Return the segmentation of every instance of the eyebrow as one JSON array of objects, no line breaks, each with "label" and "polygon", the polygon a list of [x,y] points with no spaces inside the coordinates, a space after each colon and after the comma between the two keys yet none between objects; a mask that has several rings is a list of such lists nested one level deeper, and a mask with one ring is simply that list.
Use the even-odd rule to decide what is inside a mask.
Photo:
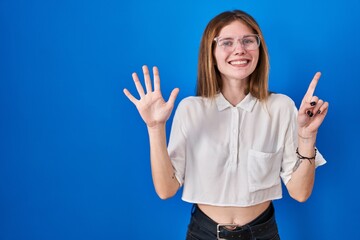
[{"label": "eyebrow", "polygon": [[234,36],[236,35],[232,36],[225,36],[227,35],[223,36],[219,35],[218,37],[222,39],[233,39],[239,37],[243,38],[244,37],[258,35],[256,34],[251,33],[242,35],[238,35]]}]

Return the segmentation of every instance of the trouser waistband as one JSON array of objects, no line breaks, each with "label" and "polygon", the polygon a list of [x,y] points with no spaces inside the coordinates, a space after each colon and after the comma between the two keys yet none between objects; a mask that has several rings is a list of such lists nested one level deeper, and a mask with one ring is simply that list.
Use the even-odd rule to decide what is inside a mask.
[{"label": "trouser waistband", "polygon": [[252,239],[259,236],[272,229],[277,233],[277,225],[275,219],[274,208],[272,202],[269,207],[261,214],[257,218],[245,225],[237,227],[233,230],[226,228],[226,224],[219,224],[214,221],[199,209],[197,205],[194,205],[193,214],[193,220],[210,232],[216,233],[219,239]]}]

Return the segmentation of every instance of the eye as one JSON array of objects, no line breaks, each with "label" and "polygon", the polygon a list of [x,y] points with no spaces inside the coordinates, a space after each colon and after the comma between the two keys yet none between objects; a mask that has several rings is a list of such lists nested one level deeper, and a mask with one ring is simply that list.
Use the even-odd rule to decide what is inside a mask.
[{"label": "eye", "polygon": [[233,46],[234,42],[234,40],[232,39],[222,39],[224,40],[220,40],[219,43],[220,46],[229,47]]},{"label": "eye", "polygon": [[257,42],[256,37],[250,36],[248,37],[244,37],[242,43],[243,41],[244,46],[245,45],[253,44]]},{"label": "eye", "polygon": [[247,37],[243,39],[243,43],[246,44],[250,44],[255,43],[255,38],[251,37]]}]

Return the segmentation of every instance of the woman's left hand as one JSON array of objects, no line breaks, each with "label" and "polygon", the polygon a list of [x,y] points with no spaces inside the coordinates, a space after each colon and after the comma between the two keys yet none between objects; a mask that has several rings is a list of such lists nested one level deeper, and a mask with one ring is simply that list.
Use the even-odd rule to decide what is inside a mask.
[{"label": "woman's left hand", "polygon": [[324,101],[313,95],[319,79],[322,73],[317,72],[312,80],[306,93],[302,101],[299,109],[297,121],[298,121],[298,133],[300,137],[305,138],[316,138],[316,136],[318,129],[322,123],[328,111],[329,103]]}]

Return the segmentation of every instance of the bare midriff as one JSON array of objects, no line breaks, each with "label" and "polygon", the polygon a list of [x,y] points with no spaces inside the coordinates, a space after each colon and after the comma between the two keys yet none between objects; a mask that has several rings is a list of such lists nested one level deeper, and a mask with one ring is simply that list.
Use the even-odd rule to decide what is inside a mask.
[{"label": "bare midriff", "polygon": [[271,201],[267,201],[253,206],[245,207],[227,207],[207,205],[202,204],[198,204],[198,207],[209,217],[214,221],[218,223],[225,224],[235,224],[241,226],[246,224],[250,222],[255,219],[269,207]]}]

